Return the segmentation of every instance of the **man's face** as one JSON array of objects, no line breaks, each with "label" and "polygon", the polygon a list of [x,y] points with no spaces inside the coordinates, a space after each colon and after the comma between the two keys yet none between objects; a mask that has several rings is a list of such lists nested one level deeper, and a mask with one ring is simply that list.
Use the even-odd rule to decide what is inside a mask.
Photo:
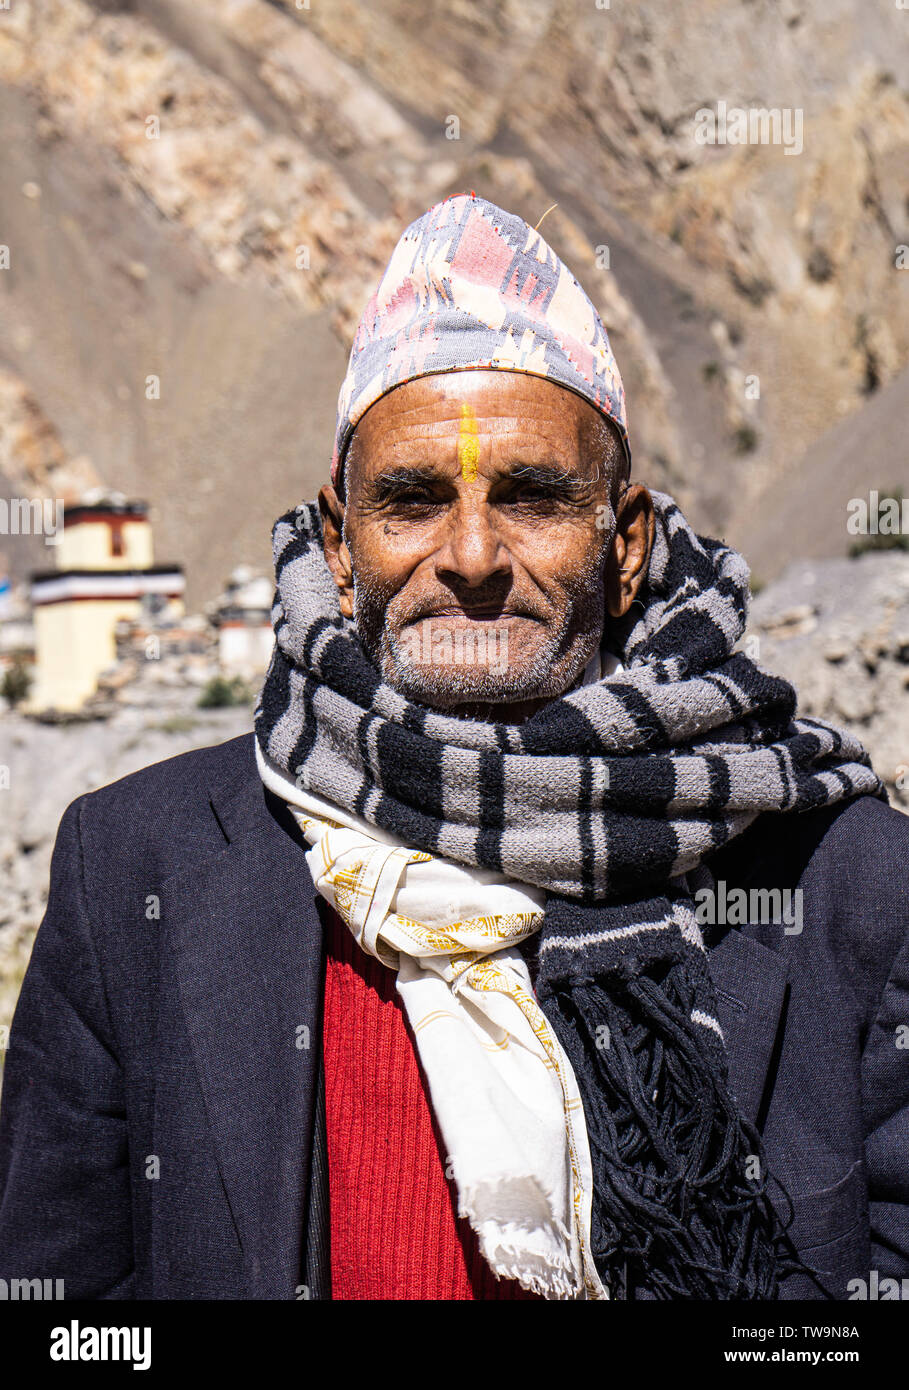
[{"label": "man's face", "polygon": [[601,642],[605,611],[625,612],[645,571],[654,521],[648,492],[629,488],[613,511],[623,464],[600,414],[578,396],[542,378],[512,372],[470,370],[418,379],[392,390],[373,405],[358,425],[345,468],[346,504],[327,486],[320,495],[327,559],[339,588],[342,611],[354,618],[365,649],[389,683],[408,698],[438,708],[488,717],[487,705],[499,706],[493,718],[518,718],[572,686]]}]

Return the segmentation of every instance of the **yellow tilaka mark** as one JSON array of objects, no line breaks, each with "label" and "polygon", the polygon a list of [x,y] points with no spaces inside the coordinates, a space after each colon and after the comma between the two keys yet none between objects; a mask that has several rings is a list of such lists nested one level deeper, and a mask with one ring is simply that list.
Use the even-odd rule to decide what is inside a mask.
[{"label": "yellow tilaka mark", "polygon": [[458,444],[458,461],[462,477],[466,483],[477,481],[479,452],[478,433],[478,424],[472,407],[466,403],[461,404],[461,420]]}]

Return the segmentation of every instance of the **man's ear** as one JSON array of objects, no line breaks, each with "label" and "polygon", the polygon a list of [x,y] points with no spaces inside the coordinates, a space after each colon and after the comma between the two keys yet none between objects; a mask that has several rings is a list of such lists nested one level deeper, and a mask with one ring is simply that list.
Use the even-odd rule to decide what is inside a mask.
[{"label": "man's ear", "polygon": [[348,618],[353,618],[353,572],[350,554],[342,534],[345,510],[331,484],[326,484],[319,492],[318,499],[323,531],[323,547],[326,560],[339,592],[339,603],[342,615]]},{"label": "man's ear", "polygon": [[607,611],[614,618],[622,617],[628,611],[646,576],[655,533],[655,515],[651,495],[643,485],[636,484],[627,488],[620,497],[616,514],[616,533],[606,562],[605,581]]}]

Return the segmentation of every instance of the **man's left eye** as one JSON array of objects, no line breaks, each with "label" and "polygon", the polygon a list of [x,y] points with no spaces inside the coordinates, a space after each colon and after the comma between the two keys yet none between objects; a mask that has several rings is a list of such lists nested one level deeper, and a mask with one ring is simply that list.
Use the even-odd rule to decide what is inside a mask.
[{"label": "man's left eye", "polygon": [[527,503],[534,504],[554,502],[558,500],[558,495],[555,490],[537,485],[526,485],[512,491],[505,500],[508,503]]}]

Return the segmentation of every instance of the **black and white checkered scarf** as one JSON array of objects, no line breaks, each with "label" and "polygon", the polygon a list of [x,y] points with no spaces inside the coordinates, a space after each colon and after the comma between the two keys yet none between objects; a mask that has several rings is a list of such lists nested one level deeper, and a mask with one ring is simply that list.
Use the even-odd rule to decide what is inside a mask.
[{"label": "black and white checkered scarf", "polygon": [[348,809],[413,847],[469,865],[487,867],[547,890],[546,912],[539,943],[537,996],[575,1070],[585,1106],[594,1177],[591,1243],[601,1277],[618,1297],[633,1290],[655,1297],[773,1298],[791,1252],[770,1201],[759,1136],[740,1113],[729,1088],[727,1062],[704,945],[692,903],[706,856],[748,827],[761,812],[796,813],[866,793],[887,797],[859,740],[820,721],[795,717],[796,691],[734,648],[745,630],[749,574],[743,557],[723,543],[696,536],[669,495],[653,492],[658,527],[647,578],[634,612],[608,632],[625,669],[555,699],[518,727],[466,720],[410,703],[382,680],[338,606],[337,591],[324,559],[318,508],[307,502],[278,520],[273,533],[277,589],[273,615],[277,643],[256,713],[256,736],[267,759],[310,791]]}]

